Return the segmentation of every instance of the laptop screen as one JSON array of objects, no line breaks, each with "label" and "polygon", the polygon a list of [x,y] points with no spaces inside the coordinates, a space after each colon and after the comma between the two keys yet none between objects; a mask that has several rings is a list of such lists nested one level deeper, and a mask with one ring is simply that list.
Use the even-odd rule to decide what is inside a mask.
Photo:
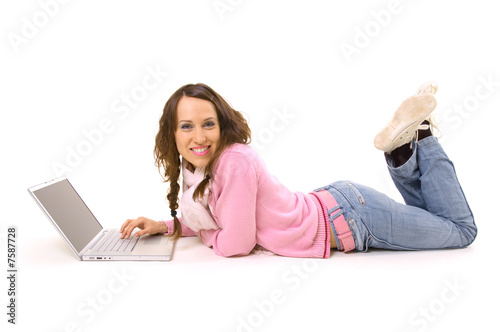
[{"label": "laptop screen", "polygon": [[77,252],[80,252],[102,229],[102,227],[75,190],[68,180],[64,179],[39,189],[32,191],[36,198]]}]

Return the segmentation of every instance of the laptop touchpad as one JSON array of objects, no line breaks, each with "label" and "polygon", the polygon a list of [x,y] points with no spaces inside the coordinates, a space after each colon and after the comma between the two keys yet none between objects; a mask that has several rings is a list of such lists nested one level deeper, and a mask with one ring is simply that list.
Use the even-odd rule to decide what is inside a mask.
[{"label": "laptop touchpad", "polygon": [[148,245],[156,245],[161,244],[163,239],[165,238],[164,236],[159,234],[160,235],[154,235],[144,236],[143,243],[143,244]]}]

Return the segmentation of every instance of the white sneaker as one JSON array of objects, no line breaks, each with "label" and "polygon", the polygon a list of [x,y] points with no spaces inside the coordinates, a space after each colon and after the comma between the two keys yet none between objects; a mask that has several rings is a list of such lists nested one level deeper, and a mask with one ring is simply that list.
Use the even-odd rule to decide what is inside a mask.
[{"label": "white sneaker", "polygon": [[435,108],[437,103],[433,95],[437,89],[437,85],[428,84],[426,83],[418,90],[416,94],[403,101],[394,114],[390,122],[377,135],[374,140],[374,144],[376,148],[385,152],[389,153],[395,149],[413,140],[422,122],[427,119]]},{"label": "white sneaker", "polygon": [[[440,137],[441,135],[441,131],[440,131],[438,126],[438,122],[434,115],[431,115],[425,119],[429,122],[429,125],[425,125],[419,126],[418,130],[424,129],[422,130],[430,129],[433,135],[433,136]],[[433,95],[437,92],[438,88],[438,84],[436,82],[430,81],[421,85],[415,94],[418,94],[429,93]],[[418,140],[418,134],[416,139]]]}]

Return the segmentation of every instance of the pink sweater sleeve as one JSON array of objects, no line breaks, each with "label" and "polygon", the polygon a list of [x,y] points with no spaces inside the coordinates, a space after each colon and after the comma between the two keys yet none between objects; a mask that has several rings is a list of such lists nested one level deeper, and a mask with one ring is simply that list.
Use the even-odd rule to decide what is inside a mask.
[{"label": "pink sweater sleeve", "polygon": [[213,213],[217,223],[222,227],[217,230],[201,230],[200,235],[204,243],[208,246],[213,248],[216,254],[224,257],[248,255],[256,245],[256,213],[257,187],[258,181],[256,172],[251,161],[248,157],[242,154],[234,153],[227,153],[220,162],[220,166],[217,170],[214,182],[213,194],[216,202]]},{"label": "pink sweater sleeve", "polygon": [[[181,224],[182,235],[183,237],[196,236],[196,233],[188,227],[182,223],[182,218],[179,218],[179,220]],[[169,235],[170,235],[173,233],[174,225],[174,220],[172,219],[170,220],[164,221],[160,221],[163,222],[168,228],[168,232],[164,234]]]}]

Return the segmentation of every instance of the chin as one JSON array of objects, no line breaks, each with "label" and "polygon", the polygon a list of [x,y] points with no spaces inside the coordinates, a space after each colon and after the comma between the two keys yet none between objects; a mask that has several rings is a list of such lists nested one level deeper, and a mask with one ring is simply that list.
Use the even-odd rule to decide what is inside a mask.
[{"label": "chin", "polygon": [[208,165],[210,158],[208,161],[192,160],[187,159],[189,163],[193,165],[193,166],[197,168],[206,167]]}]

